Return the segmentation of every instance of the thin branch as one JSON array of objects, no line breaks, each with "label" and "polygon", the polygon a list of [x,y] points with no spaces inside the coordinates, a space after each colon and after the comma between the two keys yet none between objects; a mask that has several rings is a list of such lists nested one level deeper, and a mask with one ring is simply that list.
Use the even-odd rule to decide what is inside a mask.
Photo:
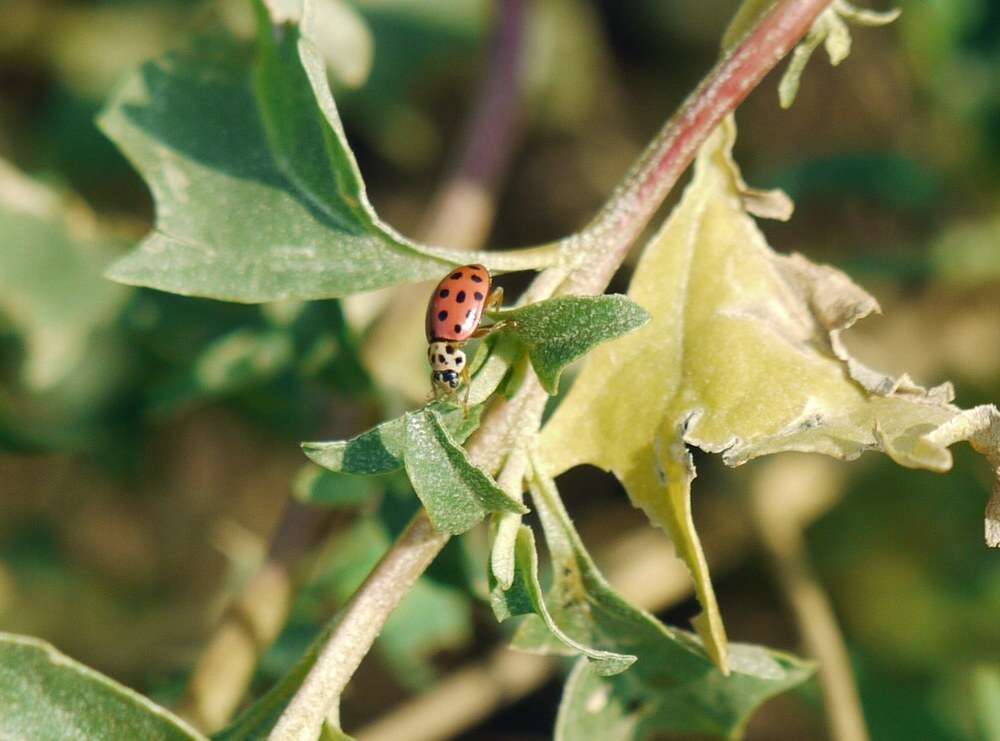
[{"label": "thin branch", "polygon": [[[178,712],[201,729],[212,732],[222,727],[232,716],[247,689],[260,656],[275,639],[284,625],[294,594],[294,569],[329,529],[330,520],[313,509],[292,500],[286,508],[274,532],[267,559],[236,596],[197,658]],[[428,241],[468,249],[480,247],[493,223],[497,188],[504,179],[517,136],[521,107],[521,62],[524,45],[524,0],[498,0],[496,25],[485,64],[485,74],[472,105],[453,167],[435,194],[423,230]],[[411,306],[425,299],[427,289],[415,285],[401,290],[386,311],[383,323],[392,330],[383,337],[376,330],[365,349],[376,355],[384,353],[384,345],[398,344],[400,325],[414,324],[411,335],[422,339],[422,316],[415,316]]]},{"label": "thin branch", "polygon": [[603,290],[635,241],[693,159],[698,149],[725,116],[732,112],[807,32],[818,15],[830,4],[831,0],[779,0],[738,43],[731,47],[646,148],[590,225],[580,233],[564,240],[587,266],[585,270],[574,270],[562,289],[561,293],[580,294],[596,293]]},{"label": "thin branch", "polygon": [[290,499],[274,533],[265,559],[235,597],[199,655],[177,712],[200,729],[211,732],[224,726],[238,706],[248,686],[260,656],[277,636],[286,621],[295,590],[296,569],[306,555],[328,531],[332,517]]},{"label": "thin branch", "polygon": [[[631,245],[714,128],[801,38],[830,0],[780,0],[720,62],[655,139],[590,227],[570,242],[579,255],[568,275],[559,267],[543,271],[527,291],[536,299],[560,286],[562,293],[597,294],[604,290]],[[419,575],[415,568],[424,569],[447,541],[447,536],[434,533],[424,515],[418,515],[354,595],[347,611],[331,635],[298,694],[292,699],[270,737],[276,741],[311,741],[319,735],[321,725],[395,606]],[[519,435],[535,433],[546,398],[534,375],[530,374],[511,402],[497,401],[469,445],[470,458],[479,465],[492,470]]]},{"label": "thin branch", "polygon": [[323,648],[296,694],[270,735],[271,739],[286,741],[312,740],[318,738],[323,723],[335,706],[343,689],[367,653],[391,613],[448,541],[450,535],[434,530],[425,510],[420,510],[369,575],[345,607],[331,638]]},{"label": "thin branch", "polygon": [[423,236],[428,243],[474,249],[483,244],[494,219],[497,190],[507,171],[519,132],[522,109],[522,60],[525,41],[525,17],[524,0],[500,0],[496,3],[497,23],[488,55],[485,74],[467,120],[461,147],[442,186],[437,191],[424,221]]},{"label": "thin branch", "polygon": [[[411,698],[354,734],[358,741],[391,741],[402,738],[412,741],[436,741],[457,736],[501,708],[510,705],[539,688],[559,671],[560,663],[555,657],[544,657],[499,647],[487,656],[447,675],[429,691]],[[687,567],[678,559],[670,542],[654,529],[642,526],[618,536],[596,551],[596,559],[603,567],[608,579],[625,599],[653,613],[658,613],[689,598],[694,590]],[[714,572],[724,574],[741,562],[754,543],[749,529],[733,521],[730,504],[717,498],[708,497],[704,531],[711,546]],[[606,518],[582,524],[581,533],[607,529]]]},{"label": "thin branch", "polygon": [[831,473],[829,462],[816,459],[777,459],[761,467],[752,492],[751,513],[760,541],[770,558],[776,580],[794,616],[806,653],[819,661],[818,675],[823,694],[831,741],[865,741],[869,738],[845,643],[829,600],[810,562],[802,533],[817,511],[827,509],[841,491],[839,478]]}]

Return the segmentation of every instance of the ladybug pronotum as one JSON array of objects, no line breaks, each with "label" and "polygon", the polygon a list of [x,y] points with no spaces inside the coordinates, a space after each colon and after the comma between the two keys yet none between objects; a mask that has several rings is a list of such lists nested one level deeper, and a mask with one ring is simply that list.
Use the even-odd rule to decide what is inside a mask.
[{"label": "ladybug pronotum", "polygon": [[428,358],[432,370],[431,377],[435,398],[454,393],[464,384],[468,387],[469,376],[466,356],[462,349],[467,340],[484,336],[501,324],[479,327],[484,312],[498,308],[502,302],[503,292],[501,287],[491,288],[491,275],[483,265],[474,264],[455,268],[440,281],[430,298],[427,310],[425,326],[428,343]]}]

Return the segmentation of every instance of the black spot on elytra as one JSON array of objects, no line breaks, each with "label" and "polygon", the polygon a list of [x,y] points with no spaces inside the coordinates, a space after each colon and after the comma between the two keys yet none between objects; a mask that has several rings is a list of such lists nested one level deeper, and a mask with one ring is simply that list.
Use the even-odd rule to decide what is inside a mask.
[{"label": "black spot on elytra", "polygon": [[459,291],[456,296],[456,299],[455,299],[457,303],[464,303],[465,299],[466,299],[466,295],[465,291]]},{"label": "black spot on elytra", "polygon": [[456,324],[455,323],[454,328],[455,333],[461,333],[462,331],[462,325],[460,324]]},{"label": "black spot on elytra", "polygon": [[454,346],[448,345],[446,347],[446,352],[449,354],[454,354],[455,350]]},{"label": "black spot on elytra", "polygon": [[456,272],[449,277],[453,280],[457,280],[462,278],[464,273],[460,272]]},{"label": "black spot on elytra", "polygon": [[439,296],[442,298],[447,298],[449,295],[449,289],[443,289],[439,292]]},{"label": "black spot on elytra", "polygon": [[437,316],[440,321],[444,321],[448,316],[448,312],[445,310],[441,310],[443,311],[439,311]]},{"label": "black spot on elytra", "polygon": [[484,279],[479,275],[474,273],[470,276],[472,281],[477,283],[481,283]]},{"label": "black spot on elytra", "polygon": [[481,292],[477,291],[475,292],[474,293],[474,297],[475,301],[479,302],[483,301],[484,297],[484,296]]},{"label": "black spot on elytra", "polygon": [[468,319],[472,316],[473,312],[473,309],[469,309],[466,313],[466,319]]}]

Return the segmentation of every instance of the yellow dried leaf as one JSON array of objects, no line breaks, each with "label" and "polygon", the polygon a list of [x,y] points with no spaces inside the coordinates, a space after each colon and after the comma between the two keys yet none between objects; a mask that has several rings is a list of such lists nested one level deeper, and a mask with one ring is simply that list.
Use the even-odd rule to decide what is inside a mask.
[{"label": "yellow dried leaf", "polygon": [[878,307],[876,301],[837,269],[813,264],[800,255],[778,255],[772,251],[747,209],[753,206],[731,153],[737,128],[729,117],[699,151],[692,182],[672,215],[646,248],[633,277],[629,295],[653,317],[646,326],[594,351],[567,397],[541,433],[540,456],[553,474],[586,462],[611,471],[621,480],[634,504],[668,532],[691,571],[704,613],[694,622],[710,656],[726,671],[726,637],[690,508],[690,483],[695,474],[686,445],[721,454],[728,465],[737,465],[759,455],[789,450],[818,452],[850,460],[868,449],[881,450],[903,465],[944,471],[952,464],[947,444],[969,438],[984,452],[1000,438],[1000,417],[991,406],[963,413],[951,404],[951,385],[922,389],[905,376],[896,380],[870,370],[847,355],[838,333]]}]

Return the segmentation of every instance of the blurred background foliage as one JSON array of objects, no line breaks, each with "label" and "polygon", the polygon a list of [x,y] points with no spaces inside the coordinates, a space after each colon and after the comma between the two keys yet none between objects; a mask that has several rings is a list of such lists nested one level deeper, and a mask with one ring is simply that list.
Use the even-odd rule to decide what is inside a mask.
[{"label": "blurred background foliage", "polygon": [[[104,98],[129,67],[163,52],[214,19],[248,33],[241,0],[201,3],[161,0],[5,0],[0,29],[0,320],[0,629],[40,636],[82,661],[168,704],[177,702],[192,664],[224,606],[258,565],[289,497],[306,487],[326,491],[330,533],[305,565],[289,623],[258,666],[254,694],[279,677],[366,573],[416,506],[403,481],[334,481],[305,466],[297,441],[350,436],[416,399],[375,383],[360,359],[374,308],[363,301],[242,306],[128,288],[103,280],[101,268],[149,229],[153,204],[139,177],[93,124]],[[750,184],[785,188],[798,205],[792,222],[762,224],[773,246],[838,265],[875,293],[886,312],[848,333],[848,345],[870,365],[931,385],[951,378],[962,406],[1000,400],[1000,4],[989,0],[901,0],[902,18],[886,30],[856,34],[854,53],[838,70],[814,60],[790,112],[777,109],[776,79],[768,79],[740,110],[738,155]],[[982,510],[990,484],[985,464],[961,448],[949,476],[906,470],[877,457],[846,465],[842,496],[807,532],[808,547],[842,621],[873,739],[1000,739],[1000,560],[982,545]],[[489,243],[498,247],[536,243],[574,231],[594,212],[640,148],[710,65],[736,0],[539,0],[530,4],[522,124]],[[380,214],[403,232],[413,234],[448,163],[481,70],[492,8],[485,0],[356,0],[342,5],[326,51],[349,136]],[[485,536],[477,531],[453,542],[396,614],[350,690],[345,725],[357,728],[459,665],[484,655],[503,638],[484,601]],[[753,547],[715,575],[731,638],[797,650],[797,636],[764,560]],[[568,473],[562,490],[593,551],[645,525],[611,477],[589,470]],[[466,732],[466,738],[546,738],[552,727],[560,684],[556,680]],[[812,687],[768,704],[749,726],[751,739],[821,738],[824,733],[817,691]],[[700,458],[694,512],[723,507],[729,527],[746,528],[739,503],[755,465],[732,471]],[[690,597],[663,614],[670,623],[683,624],[698,610]]]}]

